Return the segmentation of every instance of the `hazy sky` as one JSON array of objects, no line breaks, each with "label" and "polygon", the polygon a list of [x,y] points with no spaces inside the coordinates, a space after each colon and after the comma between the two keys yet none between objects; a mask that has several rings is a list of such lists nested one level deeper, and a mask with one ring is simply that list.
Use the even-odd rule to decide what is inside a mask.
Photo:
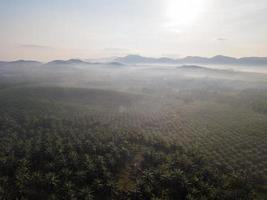
[{"label": "hazy sky", "polygon": [[141,54],[147,56],[163,56],[178,57],[190,55],[209,56],[220,54],[238,57],[247,56],[267,56],[267,0],[0,0],[0,60],[29,59],[45,60],[76,58],[93,58],[119,56],[129,54]]}]

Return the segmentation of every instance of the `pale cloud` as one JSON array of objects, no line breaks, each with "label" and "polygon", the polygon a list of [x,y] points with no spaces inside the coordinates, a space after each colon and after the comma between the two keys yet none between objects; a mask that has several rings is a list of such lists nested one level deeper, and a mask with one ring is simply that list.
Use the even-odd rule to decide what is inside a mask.
[{"label": "pale cloud", "polygon": [[51,50],[56,49],[50,46],[43,45],[33,44],[19,44],[18,47],[30,49],[34,49],[37,50],[35,49],[42,50]]},{"label": "pale cloud", "polygon": [[225,38],[217,38],[218,41],[227,41],[229,39]]}]

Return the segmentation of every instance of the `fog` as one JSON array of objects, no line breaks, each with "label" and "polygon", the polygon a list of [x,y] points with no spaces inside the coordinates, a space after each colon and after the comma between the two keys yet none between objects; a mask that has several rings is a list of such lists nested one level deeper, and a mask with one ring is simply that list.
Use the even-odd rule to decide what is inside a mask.
[{"label": "fog", "polygon": [[103,89],[108,89],[128,92],[133,93],[140,93],[144,94],[147,89],[154,93],[163,93],[189,89],[215,89],[230,88],[235,89],[258,88],[265,88],[267,80],[267,67],[237,66],[207,65],[209,66],[197,65],[132,65],[106,64],[97,63],[97,64],[86,64],[81,65],[77,64],[31,64],[27,65],[19,63],[15,63],[1,64],[0,71],[1,81],[6,80],[11,80],[15,82],[20,83],[31,81],[33,84],[44,85],[52,85],[74,87],[94,88]]},{"label": "fog", "polygon": [[[212,66],[182,65],[124,65],[116,63],[102,63],[90,64],[64,63],[58,64],[50,63],[46,64],[38,63],[23,63],[17,62],[15,63],[1,64],[0,72],[1,87],[3,91],[7,85],[15,88],[32,87],[52,87],[73,88],[96,89],[121,92],[134,98],[131,105],[135,112],[148,112],[160,111],[163,106],[165,112],[169,107],[186,104],[189,102],[208,102],[217,103],[223,101],[236,102],[241,101],[240,105],[247,106],[247,102],[237,97],[241,94],[251,95],[251,91],[256,91],[256,96],[266,91],[267,87],[267,74],[256,72],[248,72],[246,66],[239,66],[234,69],[232,67]],[[118,103],[117,111],[125,111],[124,107]],[[68,102],[68,95],[62,100]],[[98,106],[102,106],[100,101]]]}]

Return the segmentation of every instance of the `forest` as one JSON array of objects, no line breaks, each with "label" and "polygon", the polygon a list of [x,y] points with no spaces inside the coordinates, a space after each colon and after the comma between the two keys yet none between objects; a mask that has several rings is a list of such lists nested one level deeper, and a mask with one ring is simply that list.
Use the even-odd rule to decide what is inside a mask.
[{"label": "forest", "polygon": [[266,136],[267,126],[267,80],[264,74],[187,67],[177,68],[142,66],[79,66],[75,65],[59,66],[16,66],[0,66],[0,199],[116,199],[120,200],[141,199],[154,200],[165,199],[174,200],[223,199],[236,200],[265,199],[267,190],[267,140]]}]

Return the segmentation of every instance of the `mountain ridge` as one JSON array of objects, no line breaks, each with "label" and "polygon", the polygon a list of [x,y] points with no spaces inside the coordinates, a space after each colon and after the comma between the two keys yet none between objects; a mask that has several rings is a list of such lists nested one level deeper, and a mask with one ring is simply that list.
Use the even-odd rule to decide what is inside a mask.
[{"label": "mountain ridge", "polygon": [[244,57],[238,58],[227,56],[222,55],[218,55],[211,57],[189,56],[183,58],[175,59],[164,57],[157,58],[151,57],[145,57],[138,55],[128,55],[124,57],[119,57],[114,60],[115,61],[120,62],[126,64],[151,64],[155,63],[164,64],[221,64],[248,65],[266,65],[267,67],[267,57]]},{"label": "mountain ridge", "polygon": [[4,61],[0,61],[0,65],[19,64],[28,65],[26,64],[35,65],[46,65],[44,66],[51,65],[93,65],[104,64],[110,65],[145,64],[175,64],[173,65],[180,64],[210,64],[233,65],[258,65],[256,66],[262,65],[267,66],[267,57],[242,57],[238,58],[222,55],[218,55],[211,57],[188,56],[181,58],[175,59],[167,57],[158,57],[160,58],[152,57],[147,57],[139,55],[130,54],[123,57],[119,57],[115,58],[111,61],[107,62],[91,62],[87,60],[78,59],[58,60],[54,60],[44,63],[38,61],[32,60],[26,60]]}]

